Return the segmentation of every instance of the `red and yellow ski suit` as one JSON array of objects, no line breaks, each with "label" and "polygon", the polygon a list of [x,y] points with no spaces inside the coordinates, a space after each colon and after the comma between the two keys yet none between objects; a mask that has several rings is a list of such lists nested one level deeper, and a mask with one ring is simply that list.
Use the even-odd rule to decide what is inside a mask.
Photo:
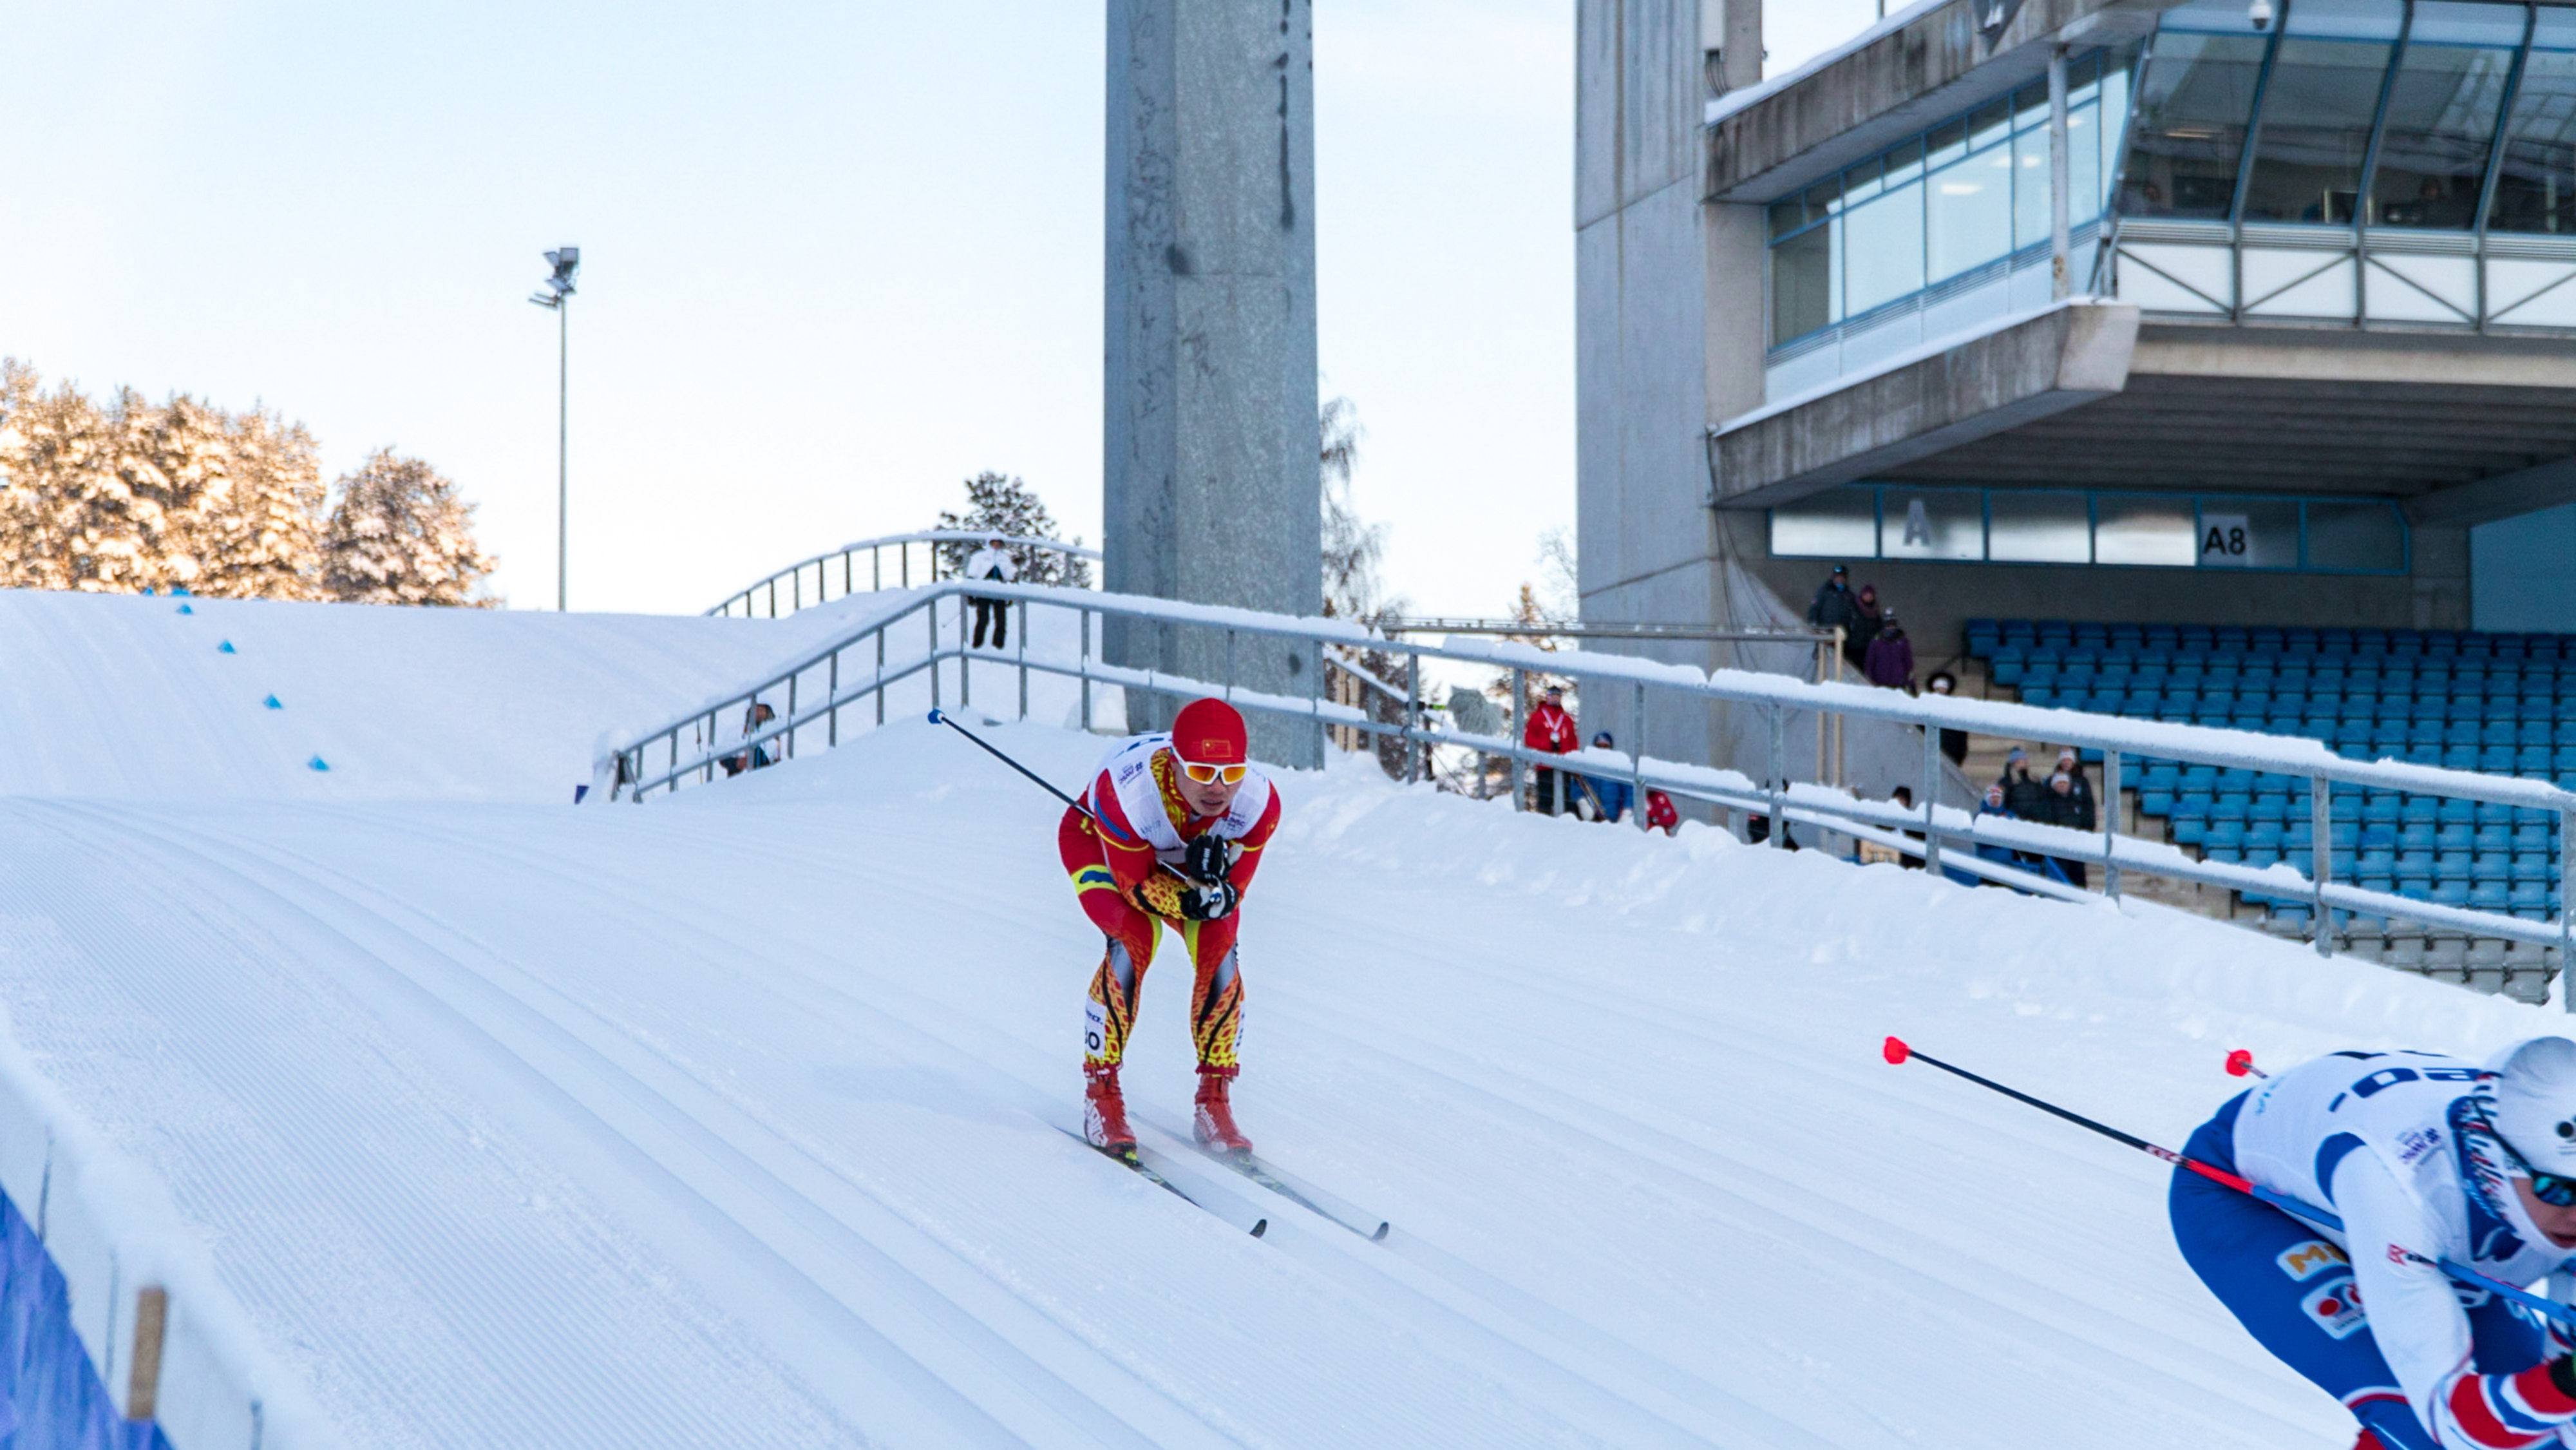
[{"label": "red and yellow ski suit", "polygon": [[[1172,888],[1180,882],[1160,866],[1179,862],[1181,845],[1211,831],[1241,846],[1229,878],[1240,893],[1247,890],[1281,814],[1277,795],[1256,768],[1250,772],[1226,815],[1194,816],[1179,792],[1177,767],[1166,737],[1144,735],[1112,754],[1083,795],[1091,815],[1069,808],[1058,829],[1060,852],[1084,911],[1109,941],[1090,988],[1085,1037],[1086,1065],[1111,1068],[1119,1064],[1135,1014],[1143,973],[1152,961],[1164,924],[1178,932],[1193,961],[1192,1034],[1201,1067],[1231,1076],[1236,1067],[1243,994],[1235,949],[1239,912],[1204,923],[1181,917]],[[1139,822],[1136,815],[1158,807],[1163,818]]]}]

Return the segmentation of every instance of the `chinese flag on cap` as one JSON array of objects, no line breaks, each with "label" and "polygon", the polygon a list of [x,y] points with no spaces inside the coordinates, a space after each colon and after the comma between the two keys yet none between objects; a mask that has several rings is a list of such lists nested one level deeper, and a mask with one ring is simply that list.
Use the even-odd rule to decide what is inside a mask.
[{"label": "chinese flag on cap", "polygon": [[1247,729],[1241,714],[1228,704],[1218,699],[1199,699],[1183,707],[1175,718],[1171,733],[1175,754],[1186,763],[1229,765],[1248,763]]}]

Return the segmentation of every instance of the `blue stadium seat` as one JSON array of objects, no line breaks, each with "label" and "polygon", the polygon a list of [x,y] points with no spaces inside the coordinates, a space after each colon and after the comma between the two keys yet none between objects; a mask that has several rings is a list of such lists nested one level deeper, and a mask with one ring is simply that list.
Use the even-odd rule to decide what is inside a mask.
[{"label": "blue stadium seat", "polygon": [[2394,872],[2396,864],[2396,853],[2387,847],[2366,847],[2358,851],[2354,871],[2359,874],[2389,874]]},{"label": "blue stadium seat", "polygon": [[2022,619],[2000,620],[2000,631],[2005,643],[2027,645],[2036,639],[2032,621]]},{"label": "blue stadium seat", "polygon": [[2433,873],[2436,881],[2465,880],[2472,876],[2474,858],[2471,853],[2460,851],[2442,851],[2437,854]]},{"label": "blue stadium seat", "polygon": [[2444,851],[2468,851],[2475,849],[2475,828],[2473,823],[2466,822],[2444,821],[2435,832],[2435,847]]},{"label": "blue stadium seat", "polygon": [[2476,803],[2465,799],[2441,797],[2437,812],[2437,820],[2443,823],[2461,823],[2473,825],[2478,821]]},{"label": "blue stadium seat", "polygon": [[2283,848],[2287,831],[2279,820],[2257,818],[2248,823],[2244,841],[2248,848],[2267,848],[2277,852]]},{"label": "blue stadium seat", "polygon": [[2545,882],[2555,879],[2558,870],[2546,851],[2516,851],[2511,858],[2511,878],[2517,880],[2531,880]]},{"label": "blue stadium seat", "polygon": [[2506,854],[2481,853],[2475,857],[2470,872],[2472,879],[2480,882],[2509,880],[2513,874],[2511,867],[2512,858]]},{"label": "blue stadium seat", "polygon": [[2513,848],[2518,851],[2545,850],[2549,848],[2551,835],[2550,828],[2544,823],[2522,821],[2518,814],[2512,834]]},{"label": "blue stadium seat", "polygon": [[2517,775],[2546,776],[2552,772],[2552,748],[2545,745],[2525,745],[2514,748],[2514,770]]},{"label": "blue stadium seat", "polygon": [[2470,904],[2470,885],[2466,880],[2441,880],[2436,882],[2430,899],[2436,904],[2464,908]]},{"label": "blue stadium seat", "polygon": [[2498,852],[2511,852],[2513,829],[2509,824],[2481,824],[2475,828],[2473,836],[2473,848],[2481,853]]},{"label": "blue stadium seat", "polygon": [[2481,746],[2476,753],[2476,769],[2489,774],[2511,774],[2516,766],[2516,750],[2510,746]]},{"label": "blue stadium seat", "polygon": [[2282,794],[2260,794],[2251,799],[2248,820],[2259,822],[2284,823],[2292,816],[2289,798]]},{"label": "blue stadium seat", "polygon": [[2479,882],[2472,887],[2467,904],[2476,909],[2500,913],[2509,910],[2510,899],[2508,886],[2501,882]]},{"label": "blue stadium seat", "polygon": [[2515,821],[2514,807],[2494,802],[2474,802],[2473,806],[2475,823],[2481,826],[2511,826]]},{"label": "blue stadium seat", "polygon": [[2398,800],[2386,797],[2365,801],[2360,817],[2365,824],[2396,825],[2400,819],[2402,807]]},{"label": "blue stadium seat", "polygon": [[2312,849],[2314,838],[2313,825],[2304,815],[2287,822],[2284,830],[2283,847],[2285,851],[2303,855]]}]

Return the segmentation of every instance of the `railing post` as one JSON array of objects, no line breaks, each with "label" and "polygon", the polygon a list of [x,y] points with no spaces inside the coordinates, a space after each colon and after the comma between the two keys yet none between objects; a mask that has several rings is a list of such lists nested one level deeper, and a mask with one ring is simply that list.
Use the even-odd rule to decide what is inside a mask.
[{"label": "railing post", "polygon": [[2119,834],[2123,764],[2121,753],[2115,749],[2105,749],[2102,799],[2105,860],[2104,888],[2106,897],[2115,901],[2121,896],[2120,868],[2116,859],[2116,839]]},{"label": "railing post", "polygon": [[876,646],[875,679],[872,691],[875,703],[876,724],[881,727],[885,724],[885,690],[884,673],[886,642],[885,628],[882,624],[873,632]]},{"label": "railing post", "polygon": [[1785,723],[1782,705],[1776,698],[1769,705],[1769,778],[1766,784],[1769,800],[1769,824],[1765,844],[1774,850],[1785,846],[1785,819],[1783,813],[1784,730]]},{"label": "railing post", "polygon": [[2560,913],[2559,969],[2562,994],[2562,1010],[2576,1013],[2576,995],[2568,992],[2567,976],[2575,957],[2571,957],[2571,910],[2576,910],[2576,807],[2561,810],[2559,823],[2562,866]]},{"label": "railing post", "polygon": [[773,619],[777,618],[775,576],[772,576],[766,583],[769,617]]},{"label": "railing post", "polygon": [[937,600],[930,600],[925,608],[929,637],[927,663],[930,686],[932,708],[936,710],[941,707],[938,661],[936,606]]},{"label": "railing post", "polygon": [[871,545],[872,592],[882,592],[881,545]]},{"label": "railing post", "polygon": [[1028,601],[1017,601],[1019,616],[1018,677],[1018,717],[1024,723],[1028,717],[1028,698],[1029,674],[1026,661],[1029,622]]},{"label": "railing post", "polygon": [[[1515,668],[1513,672],[1513,715],[1510,728],[1525,735],[1528,704],[1528,675],[1526,670]],[[1516,752],[1509,759],[1510,788],[1515,812],[1528,809],[1524,797],[1523,761]]]},{"label": "railing post", "polygon": [[844,549],[842,556],[844,564],[844,598],[855,592],[853,582],[854,561],[850,552]]},{"label": "railing post", "polygon": [[1235,680],[1237,635],[1233,629],[1228,628],[1225,638],[1225,655],[1223,685],[1223,695],[1226,700],[1231,701]]},{"label": "railing post", "polygon": [[802,606],[801,593],[801,564],[791,571],[791,613],[800,611]]},{"label": "railing post", "polygon": [[1316,768],[1323,768],[1326,758],[1326,729],[1320,706],[1323,702],[1326,669],[1324,661],[1324,641],[1319,638],[1311,642],[1310,708],[1313,721],[1313,738]]},{"label": "railing post", "polygon": [[828,715],[827,720],[827,748],[837,748],[837,718],[840,701],[838,683],[840,649],[836,647],[830,657],[827,684]]},{"label": "railing post", "polygon": [[1092,731],[1091,654],[1092,613],[1088,608],[1080,609],[1080,641],[1078,661],[1079,665],[1081,725],[1086,734]]},{"label": "railing post", "polygon": [[800,671],[788,675],[787,708],[785,714],[787,727],[783,736],[784,746],[781,752],[782,758],[793,758],[796,730],[793,723],[797,715],[798,701],[798,687],[801,676]]},{"label": "railing post", "polygon": [[1646,830],[1646,801],[1642,770],[1646,739],[1646,684],[1640,681],[1635,684],[1635,718],[1632,745],[1632,783],[1631,814],[1641,834]]},{"label": "railing post", "polygon": [[1419,654],[1408,654],[1408,700],[1400,737],[1406,764],[1405,783],[1416,783],[1418,760],[1414,752],[1415,725],[1420,713]]},{"label": "railing post", "polygon": [[898,545],[901,587],[909,589],[909,542]]},{"label": "railing post", "polygon": [[2331,782],[2322,776],[2312,779],[2312,887],[2314,906],[2315,949],[2321,957],[2333,955],[2333,923],[2325,892],[2331,873]]},{"label": "railing post", "polygon": [[1924,753],[1921,803],[1924,815],[1924,870],[1937,876],[1940,871],[1940,837],[1936,828],[1935,809],[1943,776],[1940,768],[1939,733],[1938,727],[1927,721],[1924,728]]}]

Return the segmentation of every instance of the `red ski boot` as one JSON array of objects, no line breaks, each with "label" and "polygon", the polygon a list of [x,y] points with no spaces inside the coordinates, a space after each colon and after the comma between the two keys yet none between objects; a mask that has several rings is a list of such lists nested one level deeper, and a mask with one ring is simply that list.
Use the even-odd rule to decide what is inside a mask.
[{"label": "red ski boot", "polygon": [[1238,1069],[1204,1067],[1199,1068],[1200,1082],[1195,1099],[1194,1134],[1200,1144],[1216,1148],[1229,1155],[1250,1155],[1254,1146],[1240,1131],[1233,1120],[1228,1094],[1230,1082],[1236,1075]]},{"label": "red ski boot", "polygon": [[1136,1139],[1126,1120],[1117,1066],[1086,1064],[1085,1071],[1087,1080],[1083,1135],[1093,1146],[1118,1157],[1130,1157],[1136,1153]]}]

